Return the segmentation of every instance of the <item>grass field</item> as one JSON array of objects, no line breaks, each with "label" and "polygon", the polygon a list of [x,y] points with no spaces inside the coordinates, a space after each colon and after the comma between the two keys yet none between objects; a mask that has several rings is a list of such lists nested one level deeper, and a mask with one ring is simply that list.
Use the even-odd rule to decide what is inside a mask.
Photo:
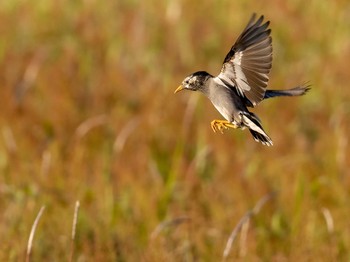
[{"label": "grass field", "polygon": [[[328,1],[305,0],[243,1],[124,0],[110,1],[86,0],[82,1],[8,0],[0,3],[0,261],[131,261],[221,261],[226,244],[233,230],[238,233],[226,255],[226,261],[350,261],[350,152],[349,148],[350,118],[350,4],[348,0]],[[206,70],[214,74],[219,72],[224,57],[254,11],[265,15],[271,22],[274,53],[273,67],[269,84],[270,88],[289,88],[309,81],[313,89],[304,97],[268,100],[254,109],[274,143],[274,147],[265,147],[255,142],[247,130],[228,130],[223,135],[212,133],[210,121],[221,117],[204,96],[193,92],[172,93],[185,76],[195,71]],[[27,245],[32,226],[42,206],[46,207],[37,223],[29,256]],[[76,220],[75,239],[71,239],[75,202],[80,202]],[[254,214],[249,213],[258,203],[262,204]],[[249,222],[238,225],[242,218],[249,218]]]}]

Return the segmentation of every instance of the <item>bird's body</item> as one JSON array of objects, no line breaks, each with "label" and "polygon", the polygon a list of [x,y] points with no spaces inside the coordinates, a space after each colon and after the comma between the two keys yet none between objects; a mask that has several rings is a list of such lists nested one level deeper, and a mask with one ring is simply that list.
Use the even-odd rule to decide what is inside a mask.
[{"label": "bird's body", "polygon": [[248,24],[231,49],[225,58],[221,73],[215,77],[204,71],[198,71],[185,78],[181,85],[176,89],[175,93],[184,89],[195,91],[199,91],[206,95],[225,120],[216,120],[212,121],[211,126],[214,131],[222,131],[227,128],[248,128],[255,140],[269,146],[273,144],[272,141],[262,128],[259,118],[254,114],[248,111],[248,107],[254,107],[263,100],[269,98],[279,96],[296,96],[303,95],[308,89],[308,87],[298,87],[286,90],[266,90],[268,78],[272,63],[272,40],[270,36],[269,22],[262,24],[263,15],[256,22],[254,14]]},{"label": "bird's body", "polygon": [[216,77],[208,79],[208,86],[214,86],[214,88],[209,88],[208,94],[206,94],[214,106],[227,121],[232,122],[238,123],[239,116],[239,112],[247,111],[247,109],[242,102],[242,98],[238,95],[236,91],[231,89],[227,88],[222,81],[221,82],[219,78]]}]

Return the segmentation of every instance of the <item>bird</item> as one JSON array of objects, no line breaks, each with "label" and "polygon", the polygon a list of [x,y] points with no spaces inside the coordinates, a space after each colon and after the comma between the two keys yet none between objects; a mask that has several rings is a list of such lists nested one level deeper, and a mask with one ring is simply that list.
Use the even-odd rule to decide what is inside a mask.
[{"label": "bird", "polygon": [[267,146],[272,146],[273,142],[263,129],[261,122],[258,116],[248,110],[248,107],[255,107],[264,100],[269,98],[283,96],[298,96],[303,95],[310,89],[309,85],[300,85],[290,89],[284,90],[271,90],[267,89],[269,78],[269,74],[272,67],[272,41],[270,25],[270,21],[264,22],[264,15],[258,17],[254,12],[243,31],[239,36],[224,59],[222,69],[218,75],[214,76],[205,71],[199,71],[189,75],[183,80],[181,84],[173,93],[177,93],[182,90],[199,91],[207,96],[216,109],[224,118],[223,120],[212,120],[211,127],[214,132],[222,131],[229,128],[248,129],[255,140]]}]

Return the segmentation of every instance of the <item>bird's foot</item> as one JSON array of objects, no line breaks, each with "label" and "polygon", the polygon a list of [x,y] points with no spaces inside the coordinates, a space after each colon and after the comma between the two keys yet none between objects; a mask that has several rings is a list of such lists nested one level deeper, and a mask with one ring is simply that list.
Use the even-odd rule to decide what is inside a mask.
[{"label": "bird's foot", "polygon": [[214,132],[218,132],[219,130],[222,134],[224,129],[233,128],[238,128],[238,126],[226,120],[213,120],[211,123],[211,127]]}]

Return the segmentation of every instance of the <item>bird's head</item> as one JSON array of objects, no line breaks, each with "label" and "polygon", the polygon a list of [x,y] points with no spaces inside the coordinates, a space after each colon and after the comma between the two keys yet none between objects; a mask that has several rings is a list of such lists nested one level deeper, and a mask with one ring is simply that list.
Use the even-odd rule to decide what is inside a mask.
[{"label": "bird's head", "polygon": [[205,84],[208,79],[208,78],[212,77],[210,74],[204,71],[198,71],[186,77],[181,84],[175,91],[174,93],[176,93],[182,90],[200,91],[204,92],[206,86]]}]

